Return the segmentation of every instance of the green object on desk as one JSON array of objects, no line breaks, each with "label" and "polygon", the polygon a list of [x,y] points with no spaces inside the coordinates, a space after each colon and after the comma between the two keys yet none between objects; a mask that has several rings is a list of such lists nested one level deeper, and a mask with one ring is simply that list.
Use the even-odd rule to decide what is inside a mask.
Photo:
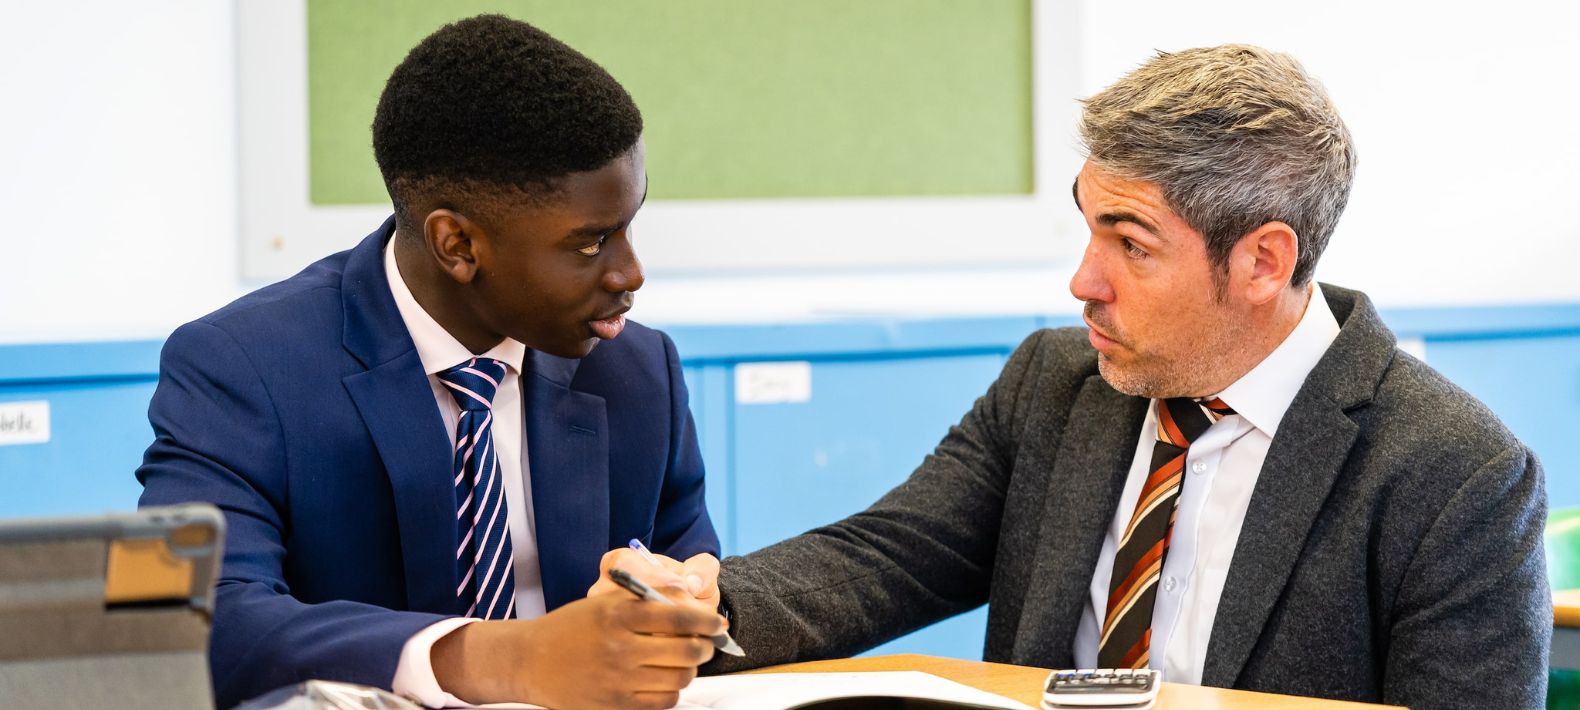
[{"label": "green object on desk", "polygon": [[1555,590],[1580,589],[1580,507],[1556,509],[1550,513],[1544,536],[1550,585]]},{"label": "green object on desk", "polygon": [[[1554,590],[1575,589],[1580,587],[1580,507],[1556,509],[1550,513],[1544,536],[1550,584]],[[1548,710],[1580,710],[1580,672],[1569,670],[1550,670],[1547,706]]]}]

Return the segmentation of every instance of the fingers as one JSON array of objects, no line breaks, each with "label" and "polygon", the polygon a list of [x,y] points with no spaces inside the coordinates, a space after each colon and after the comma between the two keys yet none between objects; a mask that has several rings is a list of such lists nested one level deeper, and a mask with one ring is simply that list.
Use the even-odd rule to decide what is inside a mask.
[{"label": "fingers", "polygon": [[[629,652],[633,658],[638,659],[642,668],[659,668],[687,672],[686,683],[694,676],[696,667],[712,659],[716,650],[710,639],[698,636],[661,636],[639,635],[627,641]],[[656,689],[643,684],[642,689]]]},{"label": "fingers", "polygon": [[678,636],[711,636],[724,633],[727,625],[724,619],[714,612],[692,606],[669,605],[632,599],[629,603],[622,603],[616,611],[619,624],[627,630],[641,634],[658,634]]},{"label": "fingers", "polygon": [[665,710],[669,708],[673,708],[679,704],[679,691],[661,692],[639,691],[631,695],[631,702],[625,703],[623,707],[633,710]]},{"label": "fingers", "polygon": [[588,590],[588,597],[620,591],[629,595],[610,578],[609,572],[617,567],[678,602],[692,602],[693,596],[686,580],[681,576],[685,569],[682,563],[661,555],[653,555],[663,566],[655,566],[635,551],[627,548],[618,548],[607,553],[600,559],[600,577]]},{"label": "fingers", "polygon": [[720,561],[711,554],[703,553],[687,559],[682,567],[681,575],[686,581],[694,598],[707,602],[711,608],[716,609],[718,605],[718,578],[720,571]]}]

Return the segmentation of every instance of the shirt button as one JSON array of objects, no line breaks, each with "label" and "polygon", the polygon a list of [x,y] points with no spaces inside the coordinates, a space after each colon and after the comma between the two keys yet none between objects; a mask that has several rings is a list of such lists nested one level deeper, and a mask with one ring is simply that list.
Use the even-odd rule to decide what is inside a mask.
[{"label": "shirt button", "polygon": [[1191,469],[1194,473],[1199,474],[1206,472],[1207,468],[1207,463],[1198,460],[1191,465]]},{"label": "shirt button", "polygon": [[1177,579],[1171,576],[1164,578],[1163,583],[1164,590],[1167,592],[1173,592],[1177,585]]}]

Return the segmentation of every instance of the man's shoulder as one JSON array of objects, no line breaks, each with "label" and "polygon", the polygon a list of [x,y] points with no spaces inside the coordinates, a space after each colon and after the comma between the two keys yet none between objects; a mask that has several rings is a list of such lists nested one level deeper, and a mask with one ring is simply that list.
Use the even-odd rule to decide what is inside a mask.
[{"label": "man's shoulder", "polygon": [[1399,349],[1394,338],[1363,293],[1322,283],[1323,292],[1343,329],[1307,381],[1307,388],[1339,405],[1358,426],[1363,459],[1396,472],[1417,473],[1429,470],[1440,481],[1445,476],[1466,476],[1501,454],[1524,451],[1523,445],[1483,403],[1422,361]]},{"label": "man's shoulder", "polygon": [[1403,351],[1396,351],[1392,362],[1386,369],[1370,402],[1356,413],[1357,420],[1369,431],[1375,444],[1382,447],[1392,446],[1418,456],[1425,450],[1440,452],[1442,456],[1481,462],[1523,444],[1485,404],[1422,361]]},{"label": "man's shoulder", "polygon": [[1061,385],[1067,387],[1077,387],[1091,377],[1099,374],[1096,351],[1091,345],[1085,327],[1044,328],[1034,332],[1024,340],[1011,357],[1005,373],[1037,381],[1044,385]]}]

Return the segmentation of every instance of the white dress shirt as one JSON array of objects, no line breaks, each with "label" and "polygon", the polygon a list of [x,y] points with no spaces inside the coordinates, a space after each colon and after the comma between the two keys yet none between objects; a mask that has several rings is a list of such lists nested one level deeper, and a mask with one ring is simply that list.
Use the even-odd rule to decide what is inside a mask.
[{"label": "white dress shirt", "polygon": [[[1237,412],[1216,422],[1189,447],[1173,532],[1160,575],[1152,619],[1150,668],[1161,671],[1166,681],[1199,685],[1219,601],[1255,485],[1279,423],[1312,369],[1341,330],[1319,289],[1313,285],[1303,317],[1283,342],[1257,366],[1216,396]],[[1077,666],[1084,668],[1096,667],[1101,626],[1105,616],[1115,552],[1146,480],[1157,432],[1155,407],[1149,407],[1120,501],[1107,533],[1091,583],[1089,599],[1078,626],[1073,652]]]},{"label": "white dress shirt", "polygon": [[[527,352],[524,344],[508,338],[480,356],[504,361],[507,369],[493,400],[494,423],[491,430],[503,481],[513,559],[516,618],[528,619],[543,615],[545,611],[532,505],[520,372]],[[385,270],[398,311],[414,343],[447,432],[453,438],[461,409],[450,392],[436,375],[475,356],[448,332],[419,305],[397,269],[393,239],[385,245]],[[439,687],[431,665],[431,647],[441,636],[478,619],[454,618],[435,623],[411,637],[404,645],[392,686],[393,691],[430,707],[453,707],[465,704]],[[448,478],[451,471],[434,472]],[[447,570],[435,570],[435,574],[449,574]]]}]

